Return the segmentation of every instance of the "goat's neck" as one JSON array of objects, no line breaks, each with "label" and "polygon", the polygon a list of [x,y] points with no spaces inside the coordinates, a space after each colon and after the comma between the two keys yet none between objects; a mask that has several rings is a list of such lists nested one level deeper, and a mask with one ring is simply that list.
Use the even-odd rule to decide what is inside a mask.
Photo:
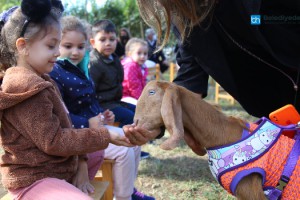
[{"label": "goat's neck", "polygon": [[[241,138],[242,131],[244,127],[240,121],[231,117],[225,115],[214,107],[206,102],[198,95],[192,93],[189,95],[181,95],[181,103],[182,107],[183,123],[185,130],[188,130],[201,145],[206,148],[213,147],[230,143],[237,141]],[[194,104],[190,102],[195,102]]]}]

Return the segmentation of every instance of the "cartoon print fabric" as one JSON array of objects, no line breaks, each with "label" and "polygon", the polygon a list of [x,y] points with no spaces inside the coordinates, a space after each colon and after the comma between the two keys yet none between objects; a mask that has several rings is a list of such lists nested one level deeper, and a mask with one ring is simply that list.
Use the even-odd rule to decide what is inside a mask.
[{"label": "cartoon print fabric", "polygon": [[281,128],[268,121],[266,118],[263,118],[260,124],[254,132],[248,134],[246,137],[235,143],[227,146],[217,147],[208,149],[207,151],[209,158],[208,160],[210,169],[212,173],[216,179],[222,174],[231,169],[244,165],[252,160],[257,158],[269,149],[276,141],[282,130]]}]

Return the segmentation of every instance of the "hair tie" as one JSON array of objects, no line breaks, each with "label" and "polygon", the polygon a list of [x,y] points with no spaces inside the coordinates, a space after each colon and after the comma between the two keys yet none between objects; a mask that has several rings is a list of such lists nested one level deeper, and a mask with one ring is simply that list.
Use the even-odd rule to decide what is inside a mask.
[{"label": "hair tie", "polygon": [[51,11],[52,8],[55,8],[60,13],[62,13],[64,9],[61,0],[22,0],[21,6],[21,10],[22,12],[26,17],[26,19],[23,25],[22,30],[20,36],[23,37],[25,33],[27,27],[30,22],[38,22],[42,21],[45,17],[47,17]]},{"label": "hair tie", "polygon": [[51,9],[51,4],[50,0],[22,0],[21,5],[21,10],[23,14],[27,17],[27,20],[35,22],[39,21],[43,19],[50,13]]},{"label": "hair tie", "polygon": [[62,3],[61,0],[51,0],[51,2],[52,6],[59,10],[61,13],[64,11],[64,8]]}]

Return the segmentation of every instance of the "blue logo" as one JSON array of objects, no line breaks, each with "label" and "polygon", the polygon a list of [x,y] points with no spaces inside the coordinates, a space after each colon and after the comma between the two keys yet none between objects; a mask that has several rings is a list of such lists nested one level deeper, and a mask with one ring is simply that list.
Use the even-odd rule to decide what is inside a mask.
[{"label": "blue logo", "polygon": [[261,15],[251,15],[251,25],[260,25],[261,23]]}]

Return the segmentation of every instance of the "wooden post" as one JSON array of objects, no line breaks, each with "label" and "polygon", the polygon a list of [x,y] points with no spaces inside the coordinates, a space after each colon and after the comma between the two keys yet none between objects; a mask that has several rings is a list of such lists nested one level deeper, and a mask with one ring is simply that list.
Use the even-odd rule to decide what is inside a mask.
[{"label": "wooden post", "polygon": [[175,67],[176,67],[174,63],[172,61],[170,64],[170,75],[169,79],[171,83],[174,79],[175,75]]},{"label": "wooden post", "polygon": [[156,71],[156,79],[157,81],[160,80],[160,65],[158,64],[155,65]]}]

